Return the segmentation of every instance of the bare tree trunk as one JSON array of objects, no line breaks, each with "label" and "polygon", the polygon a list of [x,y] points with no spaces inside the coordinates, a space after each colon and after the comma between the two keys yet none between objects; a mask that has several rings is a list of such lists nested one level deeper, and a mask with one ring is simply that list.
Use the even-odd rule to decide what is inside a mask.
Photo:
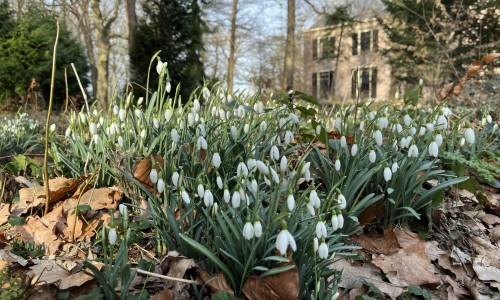
[{"label": "bare tree trunk", "polygon": [[136,0],[127,0],[125,1],[125,5],[127,16],[127,30],[128,44],[129,54],[133,47],[134,41],[134,32],[137,24],[136,5]]},{"label": "bare tree trunk", "polygon": [[231,25],[230,48],[230,53],[228,67],[227,81],[228,85],[228,89],[229,93],[232,93],[233,89],[234,65],[235,67],[236,34],[236,20],[237,12],[238,0],[233,0],[232,12],[231,17]]},{"label": "bare tree trunk", "polygon": [[91,5],[92,15],[96,37],[97,59],[96,70],[97,68],[97,81],[98,83],[95,98],[99,103],[99,107],[102,109],[107,109],[109,105],[109,59],[111,48],[110,40],[111,38],[110,29],[117,17],[119,8],[120,0],[115,0],[114,7],[111,16],[107,19],[104,18],[99,5],[100,0],[91,0]]},{"label": "bare tree trunk", "polygon": [[283,89],[288,90],[293,89],[294,67],[295,30],[295,0],[288,0],[287,9],[287,35],[285,53],[285,63],[283,77],[283,81],[282,85]]}]

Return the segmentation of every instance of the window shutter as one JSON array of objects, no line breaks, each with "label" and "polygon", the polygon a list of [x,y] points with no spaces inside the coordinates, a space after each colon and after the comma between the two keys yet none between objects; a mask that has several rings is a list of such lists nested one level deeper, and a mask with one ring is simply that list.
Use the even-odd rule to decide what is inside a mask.
[{"label": "window shutter", "polygon": [[371,98],[376,98],[377,96],[377,78],[378,72],[376,67],[375,66],[372,70],[371,79]]},{"label": "window shutter", "polygon": [[317,59],[318,55],[317,39],[313,39],[312,44],[312,55],[313,59]]},{"label": "window shutter", "polygon": [[312,91],[311,91],[313,96],[317,98],[317,73],[313,73],[312,76]]},{"label": "window shutter", "polygon": [[377,51],[378,49],[378,30],[374,30],[373,33],[373,44],[372,49],[373,51]]},{"label": "window shutter", "polygon": [[353,33],[352,36],[352,55],[357,55],[358,53],[358,35],[357,33]]}]

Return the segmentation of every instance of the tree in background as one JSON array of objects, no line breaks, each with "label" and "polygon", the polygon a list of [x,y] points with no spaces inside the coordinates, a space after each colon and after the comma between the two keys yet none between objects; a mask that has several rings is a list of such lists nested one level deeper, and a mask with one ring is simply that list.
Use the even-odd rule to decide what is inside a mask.
[{"label": "tree in background", "polygon": [[[146,86],[149,65],[151,58],[158,50],[162,51],[159,55],[162,61],[168,63],[168,69],[172,87],[181,84],[181,96],[186,101],[191,92],[203,83],[204,70],[200,58],[203,47],[202,39],[203,27],[200,8],[197,0],[144,0],[143,5],[144,14],[138,21],[135,34],[133,47],[130,52],[131,70],[132,81],[144,87]],[[150,79],[150,89],[155,89],[157,84],[157,76],[154,63]]]},{"label": "tree in background", "polygon": [[500,19],[500,0],[479,1],[473,0],[456,1],[448,0],[424,0],[420,1],[408,0],[383,0],[389,15],[380,19],[385,28],[393,45],[389,51],[390,62],[393,68],[393,74],[398,81],[407,83],[416,84],[420,78],[424,79],[425,85],[437,91],[450,81],[457,81],[472,61],[479,59],[486,53],[499,50],[500,27],[498,26]]},{"label": "tree in background", "polygon": [[[10,18],[4,19],[4,3],[1,4],[0,12],[2,25],[0,31],[0,90],[4,98],[11,100],[23,100],[27,95],[31,83],[36,82],[37,87],[44,98],[48,99],[50,88],[51,70],[53,45],[56,34],[56,18],[46,11],[43,7],[32,5],[15,20]],[[74,63],[84,86],[88,84],[88,78],[89,68],[83,47],[71,34],[62,23],[59,37],[54,88],[54,106],[58,107],[64,103],[66,91],[64,76],[64,68],[68,69],[68,85],[69,95],[75,95],[80,93],[77,81],[71,70],[70,64]],[[4,24],[12,24],[10,30],[5,30]]]}]

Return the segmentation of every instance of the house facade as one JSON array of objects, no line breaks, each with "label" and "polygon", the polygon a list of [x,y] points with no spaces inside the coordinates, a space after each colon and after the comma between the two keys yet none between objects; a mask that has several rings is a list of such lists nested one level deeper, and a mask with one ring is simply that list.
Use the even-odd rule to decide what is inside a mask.
[{"label": "house facade", "polygon": [[358,96],[362,100],[370,99],[385,100],[392,98],[394,91],[392,87],[391,70],[388,60],[382,55],[381,50],[388,46],[388,38],[383,29],[376,19],[356,21],[354,24],[340,24],[333,26],[316,26],[304,32],[304,76],[305,90],[325,104],[330,103],[353,102]]}]

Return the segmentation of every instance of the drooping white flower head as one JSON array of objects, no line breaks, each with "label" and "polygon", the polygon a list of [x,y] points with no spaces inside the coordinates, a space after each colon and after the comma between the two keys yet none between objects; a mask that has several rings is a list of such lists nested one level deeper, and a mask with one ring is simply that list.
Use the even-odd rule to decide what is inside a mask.
[{"label": "drooping white flower head", "polygon": [[383,141],[383,137],[381,131],[379,130],[377,130],[375,131],[373,136],[375,140],[377,145],[380,146],[381,146]]},{"label": "drooping white flower head", "polygon": [[216,178],[216,182],[217,186],[219,189],[223,189],[223,183],[222,179],[219,174],[218,174]]},{"label": "drooping white flower head", "polygon": [[221,159],[220,154],[216,152],[215,154],[214,152],[212,159],[212,163],[213,165],[216,169],[220,167],[221,163]]},{"label": "drooping white flower head", "polygon": [[149,177],[152,183],[155,184],[157,183],[158,179],[158,174],[156,169],[154,168],[152,168],[150,172]]},{"label": "drooping white flower head", "polygon": [[269,169],[267,165],[263,162],[259,160],[257,160],[256,163],[257,168],[261,174],[266,175],[270,174],[269,173]]},{"label": "drooping white flower head", "polygon": [[181,187],[181,196],[183,200],[186,204],[190,204],[190,198],[188,194],[183,187],[182,189]]},{"label": "drooping white flower head", "polygon": [[473,129],[471,128],[466,128],[464,132],[464,137],[467,143],[469,144],[473,144],[475,141],[475,134]]},{"label": "drooping white flower head", "polygon": [[392,165],[391,169],[392,173],[396,173],[399,167],[397,162],[394,162]]},{"label": "drooping white flower head", "polygon": [[167,63],[163,63],[162,61],[158,60],[156,68],[157,73],[160,75],[162,75],[162,74],[166,68],[167,67]]},{"label": "drooping white flower head", "polygon": [[231,196],[229,191],[227,187],[228,186],[224,186],[223,199],[225,203],[229,203],[231,199]]},{"label": "drooping white flower head", "polygon": [[372,149],[369,153],[369,161],[372,163],[374,163],[376,159],[376,154],[374,150]]},{"label": "drooping white flower head", "polygon": [[207,142],[203,136],[199,136],[197,140],[197,149],[199,150],[203,149],[206,150],[208,146]]},{"label": "drooping white flower head", "polygon": [[288,160],[286,156],[282,156],[281,160],[280,161],[280,169],[281,173],[285,173],[288,167]]},{"label": "drooping white flower head", "polygon": [[339,206],[340,209],[345,209],[347,205],[346,200],[346,199],[343,194],[339,194],[337,199]]},{"label": "drooping white flower head", "polygon": [[403,119],[404,123],[407,126],[405,127],[409,127],[411,123],[412,119],[411,118],[408,114],[406,114]]},{"label": "drooping white flower head", "polygon": [[113,227],[111,228],[110,229],[108,235],[108,240],[110,245],[114,245],[116,243],[117,239],[117,233],[115,228]]},{"label": "drooping white flower head", "polygon": [[328,246],[326,244],[324,239],[322,239],[322,243],[319,245],[318,252],[318,257],[321,259],[326,259],[328,256]]},{"label": "drooping white flower head", "polygon": [[97,133],[97,125],[95,123],[91,122],[89,125],[89,131],[91,135],[93,135]]},{"label": "drooping white flower head", "polygon": [[235,190],[233,193],[231,200],[232,206],[233,208],[237,208],[239,207],[241,202],[241,198],[240,194],[238,190]]},{"label": "drooping white flower head", "polygon": [[199,197],[202,198],[204,197],[205,191],[204,187],[201,180],[202,179],[198,180],[197,191]]},{"label": "drooping white flower head", "polygon": [[261,237],[262,233],[262,225],[259,219],[256,219],[253,224],[254,234],[257,238]]},{"label": "drooping white flower head", "polygon": [[344,224],[344,218],[342,214],[340,213],[338,213],[337,216],[338,224],[338,228],[341,229],[343,228]]},{"label": "drooping white flower head", "polygon": [[209,207],[214,204],[214,198],[212,193],[211,190],[207,189],[205,192],[203,197],[205,206],[208,207]]},{"label": "drooping white flower head", "polygon": [[157,186],[157,190],[160,194],[161,193],[163,192],[165,187],[165,183],[163,179],[161,177],[160,179],[158,179]]},{"label": "drooping white flower head", "polygon": [[284,139],[285,145],[290,145],[288,144],[293,143],[295,142],[293,134],[290,130],[287,130],[285,133],[285,137]]},{"label": "drooping white flower head", "polygon": [[438,144],[434,141],[432,141],[429,146],[428,148],[428,152],[430,156],[434,157],[438,157],[439,150],[438,148]]},{"label": "drooping white flower head", "polygon": [[321,202],[319,196],[317,194],[316,190],[312,189],[309,195],[309,198],[313,207],[318,208],[320,207]]},{"label": "drooping white flower head", "polygon": [[250,240],[254,237],[254,228],[251,222],[249,221],[247,221],[244,226],[243,231],[243,235],[245,239]]},{"label": "drooping white flower head", "polygon": [[426,127],[422,126],[421,125],[419,132],[419,136],[423,136],[426,132]]},{"label": "drooping white flower head", "polygon": [[270,152],[270,156],[271,160],[275,161],[279,160],[279,156],[280,156],[279,150],[276,145],[273,145],[271,148]]},{"label": "drooping white flower head", "polygon": [[384,170],[383,174],[384,176],[385,181],[390,181],[392,178],[392,172],[390,168],[389,167],[385,167]]},{"label": "drooping white flower head", "polygon": [[351,154],[353,157],[356,156],[358,150],[358,146],[357,144],[353,144],[351,148]]},{"label": "drooping white flower head", "polygon": [[316,230],[315,230],[317,238],[326,238],[327,234],[326,226],[325,226],[324,222],[320,220],[316,225]]},{"label": "drooping white flower head", "polygon": [[165,119],[167,123],[170,121],[173,115],[173,110],[171,109],[167,109],[165,112]]},{"label": "drooping white flower head", "polygon": [[341,136],[340,141],[340,146],[342,147],[346,147],[347,145],[346,138],[345,136]]},{"label": "drooping white flower head", "polygon": [[245,163],[242,161],[241,160],[237,167],[237,176],[240,177],[242,176],[246,178],[247,177],[249,172],[247,167]]},{"label": "drooping white flower head", "polygon": [[419,152],[418,147],[414,144],[409,148],[408,153],[408,157],[418,157]]},{"label": "drooping white flower head", "polygon": [[434,140],[434,141],[437,145],[439,147],[442,145],[443,141],[443,136],[439,133],[435,135]]},{"label": "drooping white flower head", "polygon": [[443,115],[440,115],[437,119],[436,124],[437,128],[443,131],[448,129],[448,122],[447,118]]},{"label": "drooping white flower head", "polygon": [[340,160],[337,158],[335,161],[335,169],[337,172],[340,171]]},{"label": "drooping white flower head", "polygon": [[277,239],[276,240],[276,248],[277,248],[281,255],[285,255],[289,246],[291,247],[292,251],[296,251],[297,249],[296,243],[293,236],[291,234],[287,229],[286,227],[286,223],[283,222],[282,229],[278,235]]},{"label": "drooping white flower head", "polygon": [[339,228],[338,220],[338,216],[335,214],[333,214],[332,217],[332,228],[333,232],[337,231]]},{"label": "drooping white flower head", "polygon": [[292,191],[290,190],[288,194],[287,201],[287,205],[288,209],[290,212],[294,210],[295,206],[295,201]]},{"label": "drooping white flower head", "polygon": [[122,216],[125,216],[128,212],[127,206],[124,204],[120,204],[118,208],[119,208],[119,211]]}]

